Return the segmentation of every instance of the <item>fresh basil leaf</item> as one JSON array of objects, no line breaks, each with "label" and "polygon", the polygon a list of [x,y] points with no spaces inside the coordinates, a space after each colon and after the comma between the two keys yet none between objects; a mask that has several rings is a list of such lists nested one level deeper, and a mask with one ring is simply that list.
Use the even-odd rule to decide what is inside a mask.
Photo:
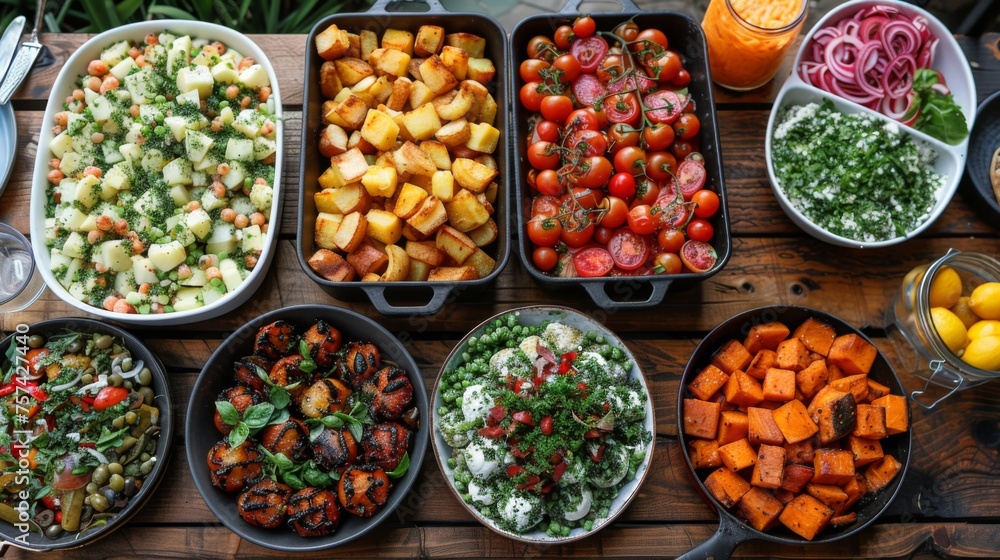
[{"label": "fresh basil leaf", "polygon": [[281,470],[290,470],[295,468],[295,463],[290,459],[282,453],[268,453],[268,459],[273,463]]},{"label": "fresh basil leaf", "polygon": [[243,415],[243,422],[251,429],[257,430],[264,427],[269,421],[274,410],[274,405],[266,402],[253,405],[247,408]]},{"label": "fresh basil leaf", "polygon": [[298,344],[299,354],[308,359],[311,357],[311,352],[308,343],[304,339],[300,339]]},{"label": "fresh basil leaf", "polygon": [[306,485],[299,476],[292,472],[284,472],[280,475],[286,484],[295,490],[300,490],[306,487]]},{"label": "fresh basil leaf", "polygon": [[98,451],[103,452],[109,449],[121,446],[124,442],[125,435],[130,428],[126,427],[112,432],[106,427],[103,426],[101,434],[95,443]]},{"label": "fresh basil leaf", "polygon": [[268,425],[275,425],[282,424],[286,422],[290,419],[290,412],[286,409],[275,409],[275,411],[268,422]]},{"label": "fresh basil leaf", "polygon": [[410,462],[408,452],[405,452],[397,467],[392,471],[386,474],[391,478],[400,478],[405,475],[409,468]]},{"label": "fresh basil leaf", "polygon": [[300,362],[298,366],[300,370],[305,372],[310,373],[314,372],[318,367],[316,363],[312,359],[306,358]]},{"label": "fresh basil leaf", "polygon": [[330,486],[333,480],[327,473],[319,469],[310,461],[304,468],[302,472],[302,477],[309,485],[320,488]]},{"label": "fresh basil leaf", "polygon": [[326,427],[322,422],[318,422],[311,426],[310,430],[309,437],[310,442],[314,442],[326,428]]},{"label": "fresh basil leaf", "polygon": [[349,430],[354,437],[356,441],[360,442],[363,437],[363,427],[360,421],[355,420],[357,419],[352,419],[352,421],[348,422],[347,426]]},{"label": "fresh basil leaf", "polygon": [[264,381],[269,385],[273,385],[270,379],[268,372],[259,366],[255,364],[253,366],[255,370],[258,377]]},{"label": "fresh basil leaf", "polygon": [[342,427],[344,424],[344,420],[336,415],[336,412],[335,415],[326,416],[321,418],[320,421],[325,427],[336,429]]},{"label": "fresh basil leaf", "polygon": [[235,448],[240,446],[246,441],[250,434],[250,429],[245,422],[241,421],[229,432],[228,440],[231,448]]},{"label": "fresh basil leaf", "polygon": [[906,117],[912,118],[912,112],[915,106],[920,111],[914,124],[915,128],[937,139],[952,145],[956,145],[962,142],[969,134],[968,125],[961,107],[955,103],[953,94],[944,94],[931,87],[940,82],[938,72],[927,69],[921,69],[914,75],[913,90],[917,96]]},{"label": "fresh basil leaf", "polygon": [[279,386],[275,386],[270,389],[269,401],[273,404],[275,408],[280,409],[287,407],[290,402],[290,396],[288,392],[284,387]]},{"label": "fresh basil leaf", "polygon": [[216,409],[219,413],[223,421],[227,425],[234,426],[240,421],[240,415],[235,406],[228,401],[215,401]]}]

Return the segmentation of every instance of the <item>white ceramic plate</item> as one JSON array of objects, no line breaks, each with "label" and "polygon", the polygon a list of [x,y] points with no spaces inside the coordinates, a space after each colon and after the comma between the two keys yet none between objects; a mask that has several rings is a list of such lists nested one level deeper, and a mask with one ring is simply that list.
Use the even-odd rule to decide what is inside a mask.
[{"label": "white ceramic plate", "polygon": [[[276,249],[282,198],[283,126],[281,100],[277,78],[273,68],[262,50],[246,36],[229,28],[198,21],[170,20],[157,20],[125,25],[94,36],[73,53],[65,63],[54,83],[41,128],[34,170],[30,211],[30,233],[36,261],[48,287],[63,300],[84,312],[127,323],[159,326],[185,324],[212,318],[235,309],[251,297],[263,281]],[[251,273],[237,289],[211,304],[192,310],[149,315],[115,313],[83,302],[71,295],[51,273],[49,248],[45,244],[45,208],[47,199],[48,179],[49,144],[53,137],[51,129],[55,114],[63,109],[63,100],[74,90],[74,83],[80,75],[85,74],[89,61],[99,58],[100,52],[112,43],[124,40],[141,41],[148,33],[159,33],[164,31],[189,35],[194,39],[218,40],[246,56],[252,56],[267,72],[274,101],[277,143],[273,200],[261,256]]]},{"label": "white ceramic plate", "polygon": [[855,248],[872,248],[894,245],[919,235],[939,217],[955,194],[964,171],[968,147],[968,137],[956,146],[949,145],[915,129],[899,124],[900,133],[912,136],[919,144],[926,144],[939,155],[933,169],[945,178],[945,183],[926,220],[904,236],[876,242],[864,242],[832,234],[814,223],[793,206],[776,179],[772,159],[772,140],[779,116],[790,106],[831,99],[837,110],[845,114],[865,113],[887,122],[891,119],[875,111],[805,83],[799,75],[798,68],[814,34],[819,30],[851,16],[861,10],[876,5],[893,6],[909,16],[922,15],[927,19],[929,28],[939,40],[932,66],[943,75],[956,103],[961,107],[970,130],[974,123],[976,108],[976,89],[971,70],[965,56],[949,30],[931,14],[911,4],[895,0],[853,0],[831,11],[808,32],[796,57],[793,71],[777,95],[767,126],[765,152],[769,180],[780,206],[793,222],[815,238],[836,245]]},{"label": "white ceramic plate", "polygon": [[16,154],[17,127],[14,112],[10,103],[0,106],[0,195],[2,195],[6,187],[10,172],[14,162]]},{"label": "white ceramic plate", "polygon": [[[488,319],[474,329],[459,342],[446,359],[436,382],[432,409],[433,415],[432,441],[437,461],[454,496],[475,518],[488,528],[506,537],[522,542],[538,544],[554,544],[565,543],[585,538],[608,526],[616,517],[620,515],[637,494],[650,466],[656,437],[652,397],[645,379],[639,368],[634,356],[616,335],[594,319],[569,308],[554,306],[536,306],[509,310]],[[469,337],[480,337],[490,322],[513,313],[520,313],[519,325],[539,325],[545,322],[559,322],[579,329],[586,333],[592,331],[604,336],[608,343],[623,350],[633,365],[628,378],[638,380],[647,395],[645,415],[642,426],[653,436],[646,449],[645,457],[637,469],[635,477],[624,485],[611,505],[609,516],[596,522],[590,532],[578,527],[566,537],[553,537],[538,528],[524,533],[515,533],[503,529],[493,520],[485,516],[477,509],[464,501],[454,487],[453,469],[449,467],[447,462],[452,453],[452,447],[445,442],[440,431],[440,415],[438,411],[443,404],[440,386],[443,372],[456,367],[462,363],[462,354],[467,350]]]}]

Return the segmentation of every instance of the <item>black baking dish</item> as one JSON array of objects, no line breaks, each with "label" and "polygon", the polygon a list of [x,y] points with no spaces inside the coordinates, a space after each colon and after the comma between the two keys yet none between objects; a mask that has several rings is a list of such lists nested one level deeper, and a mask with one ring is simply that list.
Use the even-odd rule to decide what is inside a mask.
[{"label": "black baking dish", "polygon": [[[429,6],[429,12],[407,12],[386,10],[392,0],[378,0],[369,11],[362,13],[346,13],[331,15],[319,21],[308,35],[306,48],[297,240],[296,244],[299,262],[306,275],[335,297],[342,299],[353,299],[363,293],[369,298],[376,310],[385,315],[426,315],[435,313],[452,298],[481,288],[494,281],[507,263],[510,255],[509,191],[512,173],[508,149],[509,114],[508,107],[508,80],[505,75],[509,72],[506,32],[495,19],[482,14],[447,12],[437,0],[421,0]],[[316,249],[314,241],[316,210],[314,194],[319,191],[318,177],[330,164],[319,152],[318,141],[323,122],[321,107],[324,100],[319,88],[319,73],[323,60],[315,49],[315,37],[332,24],[352,32],[362,29],[373,30],[379,37],[388,28],[410,31],[415,34],[422,24],[439,25],[449,32],[461,31],[475,34],[486,39],[485,56],[491,59],[496,69],[496,78],[487,86],[499,107],[494,125],[502,134],[494,155],[498,168],[500,189],[494,205],[495,211],[493,218],[498,228],[498,239],[484,249],[497,263],[490,275],[477,280],[450,282],[416,282],[412,281],[380,282],[332,282],[317,274],[306,262]]]},{"label": "black baking dish", "polygon": [[[527,171],[531,168],[526,155],[530,112],[521,105],[517,99],[512,99],[512,113],[514,122],[512,155],[515,177],[511,182],[515,187],[519,255],[527,271],[543,286],[560,290],[582,286],[598,306],[605,309],[646,307],[660,304],[670,287],[683,289],[691,287],[720,271],[729,260],[731,249],[730,226],[712,84],[708,65],[706,44],[700,25],[688,16],[680,13],[640,11],[630,0],[619,0],[623,7],[621,13],[589,13],[596,21],[598,30],[608,31],[631,18],[640,28],[656,27],[667,35],[670,49],[678,52],[691,76],[689,90],[696,106],[696,113],[701,122],[700,139],[700,152],[704,157],[707,174],[706,188],[716,192],[720,199],[720,209],[710,220],[716,233],[711,242],[719,257],[715,266],[704,273],[618,277],[570,278],[548,276],[533,266],[531,242],[524,233],[527,221],[530,217],[532,200],[526,180]],[[559,26],[572,23],[581,14],[578,10],[582,0],[569,0],[560,14],[544,14],[528,17],[515,27],[510,38],[511,66],[509,91],[518,92],[524,83],[516,69],[526,57],[527,43],[536,35],[551,36]]]}]

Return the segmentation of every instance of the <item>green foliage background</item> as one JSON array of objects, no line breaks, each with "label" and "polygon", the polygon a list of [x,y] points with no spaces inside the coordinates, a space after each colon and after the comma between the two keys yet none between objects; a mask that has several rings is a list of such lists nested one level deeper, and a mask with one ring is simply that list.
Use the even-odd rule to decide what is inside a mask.
[{"label": "green foliage background", "polygon": [[[128,23],[156,19],[184,19],[210,22],[226,26],[245,33],[308,33],[315,22],[330,14],[345,11],[365,11],[374,0],[47,0],[44,32],[81,32],[96,33]],[[26,31],[30,30],[37,3],[33,0],[0,0],[0,34],[16,15],[24,15],[28,20]]]}]

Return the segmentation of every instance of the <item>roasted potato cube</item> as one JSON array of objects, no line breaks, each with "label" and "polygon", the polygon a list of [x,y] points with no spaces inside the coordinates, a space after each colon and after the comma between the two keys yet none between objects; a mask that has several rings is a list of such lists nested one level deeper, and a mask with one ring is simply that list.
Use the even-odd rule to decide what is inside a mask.
[{"label": "roasted potato cube", "polygon": [[330,99],[334,98],[343,86],[335,65],[334,61],[325,61],[321,66],[319,76],[321,94],[326,98]]},{"label": "roasted potato cube", "polygon": [[415,260],[411,257],[409,262],[410,268],[409,273],[406,280],[411,281],[427,281],[429,274],[433,267],[427,263],[421,261]]},{"label": "roasted potato cube", "polygon": [[482,84],[486,84],[492,82],[496,74],[495,68],[491,60],[487,58],[476,58],[470,57],[468,60],[468,68],[467,75],[468,79],[477,81]]},{"label": "roasted potato cube", "polygon": [[398,77],[392,84],[392,90],[390,95],[385,102],[388,108],[397,111],[401,111],[409,100],[410,92],[412,81],[406,77]]},{"label": "roasted potato cube", "polygon": [[320,135],[319,144],[319,152],[325,157],[329,158],[347,151],[348,136],[342,127],[332,124],[328,124],[323,130]]},{"label": "roasted potato cube", "polygon": [[360,180],[362,184],[372,197],[391,197],[395,193],[397,185],[397,172],[395,167],[387,166],[370,166]]},{"label": "roasted potato cube", "polygon": [[490,215],[483,204],[468,190],[460,189],[453,197],[451,201],[444,204],[448,215],[450,224],[456,229],[462,232],[468,232],[484,224],[490,219]]},{"label": "roasted potato cube", "polygon": [[335,63],[337,71],[342,83],[346,86],[350,87],[356,84],[365,78],[374,74],[374,70],[369,63],[359,58],[351,57],[345,57],[336,60]]},{"label": "roasted potato cube", "polygon": [[465,118],[460,118],[442,126],[435,133],[435,138],[448,147],[464,146],[471,136],[471,130],[468,123]]},{"label": "roasted potato cube", "polygon": [[446,146],[439,142],[431,140],[423,140],[419,145],[422,150],[429,155],[431,159],[439,170],[450,170],[451,166],[451,157]]},{"label": "roasted potato cube", "polygon": [[396,243],[402,235],[402,220],[396,214],[382,210],[376,209],[371,209],[366,213],[367,227],[366,234],[370,237],[387,245]]},{"label": "roasted potato cube", "polygon": [[349,253],[355,250],[365,238],[367,227],[367,221],[364,215],[360,212],[353,212],[344,216],[333,238],[333,240],[337,247],[345,252]]},{"label": "roasted potato cube", "polygon": [[410,85],[409,92],[409,101],[412,109],[416,109],[430,102],[437,96],[423,81],[415,81]]},{"label": "roasted potato cube", "polygon": [[360,130],[354,130],[351,134],[348,140],[348,149],[357,149],[367,156],[373,156],[378,153],[378,149],[376,148],[369,142],[363,138]]},{"label": "roasted potato cube", "polygon": [[437,55],[432,55],[426,59],[419,67],[420,76],[422,80],[435,95],[440,95],[453,89],[458,85],[458,81]]},{"label": "roasted potato cube", "polygon": [[422,58],[412,57],[408,68],[408,72],[411,78],[416,81],[422,81],[419,70],[420,65],[427,59]]},{"label": "roasted potato cube", "polygon": [[353,148],[341,154],[339,154],[331,158],[331,167],[336,167],[340,177],[343,182],[340,186],[356,182],[367,172],[369,165],[363,153],[358,148]]},{"label": "roasted potato cube", "polygon": [[484,247],[495,241],[498,236],[498,227],[495,221],[491,217],[487,222],[475,229],[466,233],[479,247]]},{"label": "roasted potato cube", "polygon": [[379,151],[385,151],[391,149],[394,145],[399,132],[399,128],[390,116],[380,111],[374,109],[370,109],[361,128],[361,137],[367,141]]},{"label": "roasted potato cube", "polygon": [[336,190],[335,188],[326,188],[314,194],[314,201],[316,206],[317,212],[335,214],[344,214],[336,204],[334,197]]},{"label": "roasted potato cube", "polygon": [[332,196],[334,204],[339,208],[340,212],[344,214],[355,212],[366,213],[371,206],[372,200],[366,189],[359,183],[352,183],[342,187],[336,188]]},{"label": "roasted potato cube", "polygon": [[317,216],[314,231],[314,240],[317,246],[327,249],[335,249],[337,247],[333,239],[343,218],[343,214],[335,214],[320,212]]},{"label": "roasted potato cube", "polygon": [[365,240],[352,252],[347,255],[346,259],[355,269],[358,275],[363,276],[371,273],[380,274],[385,270],[388,261],[388,257],[384,251],[375,246],[371,241]]},{"label": "roasted potato cube", "polygon": [[380,276],[378,280],[392,282],[405,280],[409,274],[410,260],[404,249],[397,245],[386,245],[386,251],[388,258],[387,268],[384,273]]},{"label": "roasted potato cube", "polygon": [[456,158],[452,164],[452,172],[459,185],[477,194],[484,192],[486,188],[494,178],[498,175],[497,171],[467,158]]},{"label": "roasted potato cube", "polygon": [[360,44],[360,52],[359,57],[363,60],[368,60],[372,52],[379,47],[378,38],[374,31],[364,29],[359,32]]},{"label": "roasted potato cube", "polygon": [[445,35],[445,44],[451,46],[460,48],[466,51],[470,57],[484,57],[486,40],[483,38],[470,33],[454,33]]},{"label": "roasted potato cube", "polygon": [[478,249],[474,242],[464,233],[449,225],[444,225],[439,229],[435,240],[436,246],[447,254],[456,263],[461,265],[470,256]]},{"label": "roasted potato cube", "polygon": [[455,267],[439,267],[431,270],[427,280],[433,282],[451,282],[475,280],[479,279],[478,273],[474,267],[470,266],[457,266]]},{"label": "roasted potato cube", "polygon": [[370,56],[369,61],[377,75],[390,75],[398,77],[406,76],[410,58],[410,56],[400,50],[380,48],[373,51]]},{"label": "roasted potato cube", "polygon": [[334,251],[321,248],[312,255],[309,259],[308,264],[314,271],[325,279],[332,282],[344,282],[353,280],[356,273],[355,269],[339,254]]},{"label": "roasted potato cube", "polygon": [[441,170],[434,173],[431,178],[431,194],[435,196],[444,202],[449,202],[453,197],[455,192],[454,177],[450,171]]},{"label": "roasted potato cube", "polygon": [[387,49],[394,49],[402,52],[412,57],[414,53],[414,35],[408,31],[390,28],[386,30],[382,37],[381,47]]},{"label": "roasted potato cube", "polygon": [[477,122],[492,125],[494,124],[496,115],[498,110],[498,106],[492,95],[488,95],[485,100],[476,119]]},{"label": "roasted potato cube", "polygon": [[466,119],[471,122],[476,122],[489,95],[488,89],[483,85],[478,82],[471,80],[464,80],[459,87],[469,92],[473,97],[473,102],[468,112],[464,115]]},{"label": "roasted potato cube", "polygon": [[417,32],[413,48],[414,54],[420,57],[426,57],[441,52],[444,41],[444,37],[445,31],[442,27],[434,25],[422,25]]},{"label": "roasted potato cube", "polygon": [[486,154],[491,153],[495,150],[499,140],[500,134],[499,130],[489,124],[483,123],[469,123],[470,137],[465,144],[469,149]]},{"label": "roasted potato cube", "polygon": [[440,55],[442,62],[452,73],[457,80],[465,80],[467,75],[468,69],[469,56],[467,52],[460,48],[446,45],[442,49]]},{"label": "roasted potato cube", "polygon": [[437,169],[429,156],[414,143],[407,141],[398,149],[392,154],[399,170],[400,164],[406,171],[415,175],[431,176]]},{"label": "roasted potato cube", "polygon": [[404,183],[394,203],[393,209],[393,213],[397,216],[404,219],[410,218],[420,207],[429,195],[423,188],[410,183]]},{"label": "roasted potato cube", "polygon": [[441,121],[432,104],[425,104],[404,114],[403,120],[408,131],[415,140],[425,140],[433,137],[436,132],[441,128]]},{"label": "roasted potato cube", "polygon": [[365,101],[356,95],[352,94],[338,104],[334,112],[343,121],[335,123],[347,130],[356,130],[362,126],[368,113],[369,107]]},{"label": "roasted potato cube", "polygon": [[481,249],[477,249],[472,255],[467,258],[464,264],[475,268],[479,278],[484,278],[490,274],[494,269],[496,265],[496,261]]},{"label": "roasted potato cube", "polygon": [[431,103],[442,120],[451,121],[464,117],[472,107],[474,100],[472,93],[465,87],[459,89],[456,95],[449,100],[445,96],[440,96]]},{"label": "roasted potato cube", "polygon": [[331,190],[346,184],[341,176],[339,169],[336,165],[331,165],[319,176],[318,181],[320,188],[324,190]]},{"label": "roasted potato cube", "polygon": [[406,226],[404,226],[404,236],[411,240],[422,240],[427,238],[435,232],[447,222],[447,213],[442,202],[434,196],[431,196],[426,198],[417,211],[406,220]]},{"label": "roasted potato cube", "polygon": [[315,42],[318,54],[325,60],[333,60],[343,56],[347,53],[349,46],[349,41],[347,32],[338,28],[336,24],[334,24],[315,36]]},{"label": "roasted potato cube", "polygon": [[445,253],[436,247],[435,242],[425,241],[413,241],[407,240],[405,247],[406,251],[412,260],[421,261],[435,267],[439,266],[444,263]]}]

